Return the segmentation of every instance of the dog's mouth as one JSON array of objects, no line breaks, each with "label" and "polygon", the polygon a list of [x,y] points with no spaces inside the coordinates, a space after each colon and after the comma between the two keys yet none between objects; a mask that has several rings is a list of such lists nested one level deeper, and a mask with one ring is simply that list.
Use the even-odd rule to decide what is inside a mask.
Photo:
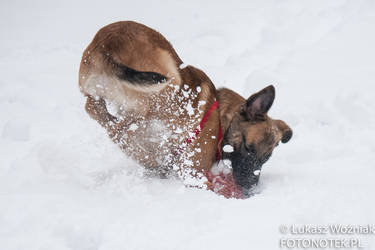
[{"label": "dog's mouth", "polygon": [[220,171],[218,172],[210,170],[212,171],[208,171],[205,175],[207,178],[208,182],[206,183],[208,189],[216,193],[225,197],[226,198],[232,198],[241,199],[245,198],[242,191],[235,182],[234,178],[233,177],[232,172]]},{"label": "dog's mouth", "polygon": [[209,190],[211,190],[218,194],[222,195],[227,198],[245,199],[251,197],[255,192],[255,188],[258,183],[261,172],[262,165],[267,161],[270,156],[269,154],[261,159],[257,159],[254,155],[248,154],[244,155],[235,151],[229,154],[224,152],[223,158],[218,165],[212,168],[209,172],[205,174],[208,180],[207,185]]}]

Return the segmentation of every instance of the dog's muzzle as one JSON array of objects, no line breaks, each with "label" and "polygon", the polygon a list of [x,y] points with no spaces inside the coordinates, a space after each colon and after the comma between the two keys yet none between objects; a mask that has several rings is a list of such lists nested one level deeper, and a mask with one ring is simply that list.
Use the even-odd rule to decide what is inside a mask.
[{"label": "dog's muzzle", "polygon": [[229,154],[226,154],[227,159],[231,161],[233,172],[233,176],[236,183],[242,191],[245,198],[251,196],[251,191],[257,184],[259,180],[260,175],[262,166],[268,159],[270,155],[258,159],[255,154],[247,153],[243,153],[235,151]]}]

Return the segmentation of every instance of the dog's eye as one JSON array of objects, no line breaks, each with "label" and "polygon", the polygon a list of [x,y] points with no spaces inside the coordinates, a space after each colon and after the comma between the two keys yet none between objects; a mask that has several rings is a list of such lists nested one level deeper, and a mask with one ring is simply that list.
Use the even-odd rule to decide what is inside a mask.
[{"label": "dog's eye", "polygon": [[254,154],[256,153],[256,150],[254,144],[249,144],[251,145],[246,145],[246,149],[249,153]]},{"label": "dog's eye", "polygon": [[242,137],[242,144],[243,144],[246,151],[251,154],[255,154],[256,152],[255,145],[253,143],[249,144],[246,143],[246,139],[244,135]]},{"label": "dog's eye", "polygon": [[246,139],[244,135],[242,138],[242,141],[243,139],[242,144],[243,144],[245,149],[248,153],[255,154],[256,152],[255,145],[253,143],[249,144],[246,143]]}]

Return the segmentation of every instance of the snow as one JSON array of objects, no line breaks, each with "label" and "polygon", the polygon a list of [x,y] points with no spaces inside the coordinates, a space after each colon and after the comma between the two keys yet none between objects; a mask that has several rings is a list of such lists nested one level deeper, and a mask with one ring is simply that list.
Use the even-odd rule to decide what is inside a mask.
[{"label": "snow", "polygon": [[191,103],[189,103],[191,102],[187,103],[185,108],[187,112],[188,115],[191,116],[195,114],[194,108],[193,108]]},{"label": "snow", "polygon": [[225,152],[230,153],[234,151],[233,146],[229,145],[224,145],[223,150]]},{"label": "snow", "polygon": [[133,123],[133,124],[130,125],[128,130],[133,131],[137,130],[138,129],[138,125]]},{"label": "snow", "polygon": [[226,167],[231,168],[232,167],[232,163],[231,160],[227,159],[223,159],[223,162]]},{"label": "snow", "polygon": [[[375,178],[375,114],[375,64],[374,1],[276,1],[156,1],[13,1],[5,0],[0,3],[1,30],[0,49],[0,181],[0,249],[47,249],[51,250],[82,249],[277,249],[282,235],[279,231],[279,225],[304,224],[324,225],[331,224],[375,224],[374,202]],[[170,40],[185,63],[202,69],[218,87],[225,86],[247,96],[270,84],[276,86],[276,99],[269,113],[271,117],[284,120],[292,127],[294,134],[290,142],[275,149],[272,157],[264,166],[256,194],[247,200],[226,199],[208,191],[184,187],[180,181],[148,176],[141,167],[127,158],[108,138],[105,131],[85,113],[83,97],[78,89],[78,70],[82,52],[99,28],[117,20],[136,20],[158,30]],[[361,236],[364,249],[375,249],[375,235]]]}]

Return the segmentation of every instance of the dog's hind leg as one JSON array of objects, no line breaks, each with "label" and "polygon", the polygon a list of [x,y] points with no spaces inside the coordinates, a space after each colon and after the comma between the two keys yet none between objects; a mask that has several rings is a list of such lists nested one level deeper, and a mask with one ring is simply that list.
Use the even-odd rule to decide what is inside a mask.
[{"label": "dog's hind leg", "polygon": [[100,125],[106,129],[110,138],[116,143],[121,143],[124,133],[129,127],[133,123],[137,122],[137,119],[124,119],[118,118],[110,114],[107,109],[106,102],[102,99],[97,100],[91,96],[87,96],[87,100],[86,102],[85,109],[92,119],[96,120]]},{"label": "dog's hind leg", "polygon": [[97,100],[91,96],[88,96],[86,102],[85,109],[92,119],[96,120],[102,126],[107,129],[114,124],[118,123],[118,119],[114,116],[109,113],[107,109],[105,101],[102,99]]}]

